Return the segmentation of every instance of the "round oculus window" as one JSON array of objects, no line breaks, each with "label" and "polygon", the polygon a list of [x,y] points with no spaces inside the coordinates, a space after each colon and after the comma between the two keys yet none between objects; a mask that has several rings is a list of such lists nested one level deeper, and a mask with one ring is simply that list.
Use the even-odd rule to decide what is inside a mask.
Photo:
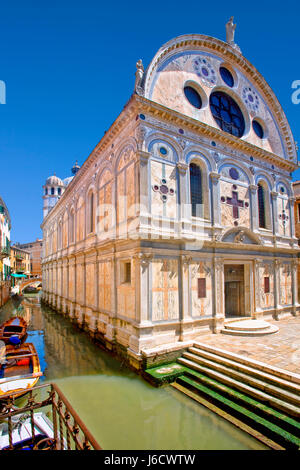
[{"label": "round oculus window", "polygon": [[219,70],[220,70],[220,74],[222,79],[229,87],[233,87],[234,83],[234,79],[232,73],[226,68],[222,66],[221,66]]},{"label": "round oculus window", "polygon": [[192,106],[198,109],[201,109],[202,105],[202,100],[199,94],[193,87],[189,86],[185,86],[184,89],[184,93],[186,98]]},{"label": "round oculus window", "polygon": [[222,130],[233,135],[237,137],[242,137],[244,133],[245,129],[245,121],[242,113],[237,103],[230,96],[225,93],[220,91],[215,91],[210,96],[210,109],[215,121]]},{"label": "round oculus window", "polygon": [[257,120],[253,120],[252,125],[254,131],[257,136],[261,139],[263,139],[264,135],[264,131],[262,126]]}]

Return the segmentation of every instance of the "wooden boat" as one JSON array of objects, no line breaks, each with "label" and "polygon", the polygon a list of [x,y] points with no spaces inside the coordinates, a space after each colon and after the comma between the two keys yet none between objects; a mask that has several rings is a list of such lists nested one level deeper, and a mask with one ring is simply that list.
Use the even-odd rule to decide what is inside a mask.
[{"label": "wooden boat", "polygon": [[27,324],[25,320],[21,317],[16,316],[11,318],[5,322],[0,326],[0,341],[4,341],[4,343],[8,344],[11,337],[12,336],[17,336],[21,342],[24,341],[25,338],[27,334]]},{"label": "wooden boat", "polygon": [[15,396],[15,398],[19,397],[23,395],[36,385],[42,373],[40,369],[40,362],[35,348],[32,343],[25,343],[18,348],[10,345],[6,345],[5,358],[4,363],[0,364],[0,400],[3,395],[11,393],[18,392]]},{"label": "wooden boat", "polygon": [[[13,449],[11,450],[50,450],[55,449],[56,442],[54,438],[53,425],[47,416],[42,412],[33,413],[32,419],[29,415],[22,415],[24,416],[17,415],[12,418],[13,424],[11,434],[11,438]],[[7,422],[3,422],[0,426],[0,450],[7,450],[11,449],[9,439],[9,431]],[[32,440],[32,421],[34,425],[34,440]],[[67,448],[67,444],[64,438],[63,446],[66,451]]]}]

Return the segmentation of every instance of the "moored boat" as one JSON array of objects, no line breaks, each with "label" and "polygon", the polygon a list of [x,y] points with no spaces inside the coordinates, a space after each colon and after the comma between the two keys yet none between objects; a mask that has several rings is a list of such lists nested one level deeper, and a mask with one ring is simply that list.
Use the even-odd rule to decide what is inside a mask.
[{"label": "moored boat", "polygon": [[17,316],[11,318],[5,322],[0,326],[0,341],[2,341],[7,344],[9,343],[12,336],[19,338],[19,342],[23,342],[27,334],[27,324],[25,320],[21,317]]},{"label": "moored boat", "polygon": [[38,355],[34,346],[32,343],[25,343],[17,348],[11,345],[7,345],[5,349],[4,359],[0,365],[0,402],[2,396],[10,393],[19,392],[15,397],[19,397],[23,395],[36,385],[42,373],[40,367]]}]

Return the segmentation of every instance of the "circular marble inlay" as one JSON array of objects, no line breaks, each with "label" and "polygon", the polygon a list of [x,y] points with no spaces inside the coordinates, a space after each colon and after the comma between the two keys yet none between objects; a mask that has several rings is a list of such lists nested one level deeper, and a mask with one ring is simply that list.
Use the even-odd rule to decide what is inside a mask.
[{"label": "circular marble inlay", "polygon": [[214,69],[209,60],[203,57],[199,56],[193,60],[193,68],[197,75],[207,86],[212,87],[216,84],[217,80],[217,75]]},{"label": "circular marble inlay", "polygon": [[236,169],[232,167],[231,169],[230,167],[229,173],[230,177],[235,180],[237,180],[239,177],[239,173]]},{"label": "circular marble inlay", "polygon": [[243,100],[247,107],[250,111],[256,112],[258,111],[260,102],[257,94],[253,88],[247,86],[243,88],[242,92],[242,96]]}]

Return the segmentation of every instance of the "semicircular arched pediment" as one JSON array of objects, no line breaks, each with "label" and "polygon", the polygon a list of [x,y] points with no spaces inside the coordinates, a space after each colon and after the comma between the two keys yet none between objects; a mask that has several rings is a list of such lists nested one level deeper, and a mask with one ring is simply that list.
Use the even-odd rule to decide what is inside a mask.
[{"label": "semicircular arched pediment", "polygon": [[221,237],[220,241],[224,243],[249,244],[262,245],[262,243],[260,237],[252,232],[251,230],[245,227],[238,227],[236,228],[232,228],[226,231]]}]

